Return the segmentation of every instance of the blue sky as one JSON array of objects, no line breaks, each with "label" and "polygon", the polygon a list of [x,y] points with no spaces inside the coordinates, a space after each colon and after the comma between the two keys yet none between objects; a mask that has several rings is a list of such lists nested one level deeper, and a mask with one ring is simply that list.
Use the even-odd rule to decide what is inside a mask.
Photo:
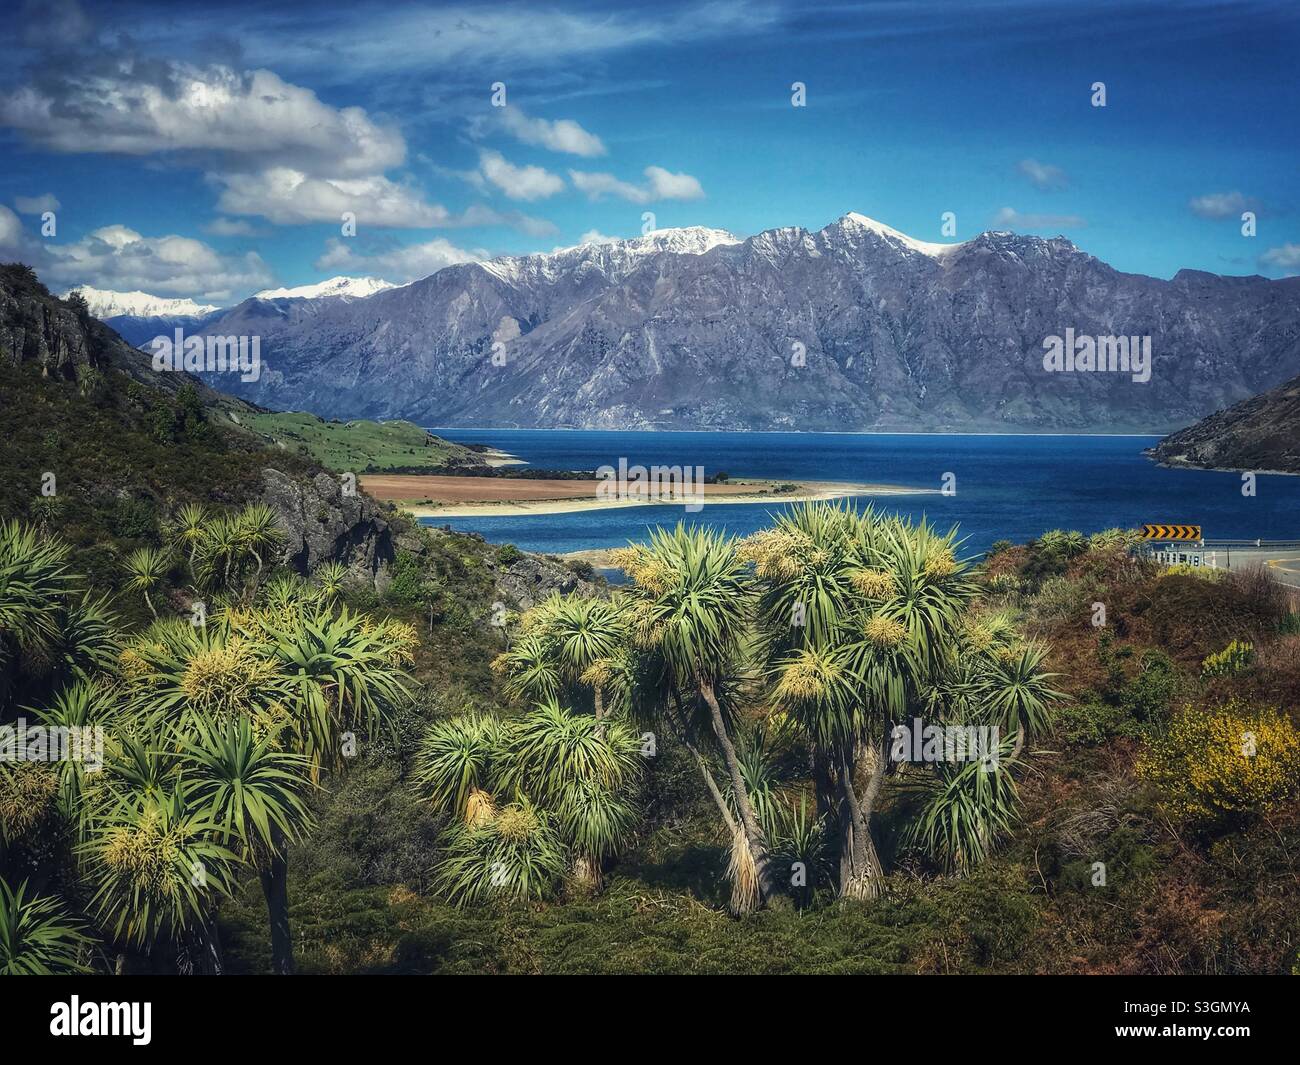
[{"label": "blue sky", "polygon": [[[40,2],[26,8],[0,84],[0,257],[30,260],[55,289],[86,285],[227,304],[260,289],[351,273],[408,281],[455,261],[640,234],[647,211],[658,226],[706,225],[745,235],[784,225],[818,228],[853,209],[925,240],[966,239],[990,227],[1066,237],[1120,269],[1169,278],[1181,267],[1275,277],[1300,272],[1296,115],[1300,113],[1300,5],[1285,3],[964,2],[784,3],[741,0],[689,5],[276,3],[181,4]],[[1257,215],[1257,236],[1242,236],[1242,211]],[[792,83],[805,83],[807,106],[791,107]],[[356,236],[341,234],[342,210],[356,214]],[[1093,82],[1105,82],[1106,107],[1091,106]],[[956,214],[956,238],[940,233],[944,211]],[[56,233],[41,235],[41,212],[53,208]],[[492,85],[505,84],[507,107],[492,107]]]}]

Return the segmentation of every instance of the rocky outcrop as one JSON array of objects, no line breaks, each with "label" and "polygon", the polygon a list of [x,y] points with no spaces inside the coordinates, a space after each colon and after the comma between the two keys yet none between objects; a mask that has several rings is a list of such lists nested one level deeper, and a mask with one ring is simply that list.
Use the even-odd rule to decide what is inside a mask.
[{"label": "rocky outcrop", "polygon": [[81,368],[97,365],[88,331],[89,322],[81,317],[74,308],[52,298],[35,279],[22,276],[14,266],[8,266],[0,278],[0,360],[14,365],[29,361],[39,362],[44,374],[73,379]]},{"label": "rocky outcrop", "polygon": [[381,591],[387,586],[389,566],[395,556],[392,530],[376,502],[354,489],[348,491],[342,477],[323,472],[307,480],[294,480],[272,467],[261,471],[264,488],[261,499],[276,512],[287,535],[283,561],[301,573],[308,573],[323,562],[334,561],[345,563],[354,577]]},{"label": "rocky outcrop", "polygon": [[1206,468],[1300,473],[1300,381],[1298,377],[1271,391],[1244,401],[1169,436],[1148,452],[1164,465]]},{"label": "rocky outcrop", "polygon": [[507,565],[493,564],[493,568],[497,592],[503,601],[514,604],[521,610],[527,610],[554,594],[576,593],[585,597],[602,594],[601,585],[582,577],[562,561],[545,555],[527,554]]},{"label": "rocky outcrop", "polygon": [[152,357],[123,340],[115,331],[91,317],[82,305],[53,296],[29,267],[19,263],[0,264],[0,364],[37,363],[45,376],[71,380],[79,379],[86,370],[120,371],[148,387],[173,396],[186,383],[196,390],[204,406],[227,411],[250,410],[248,403],[217,391],[188,373],[154,371]]}]

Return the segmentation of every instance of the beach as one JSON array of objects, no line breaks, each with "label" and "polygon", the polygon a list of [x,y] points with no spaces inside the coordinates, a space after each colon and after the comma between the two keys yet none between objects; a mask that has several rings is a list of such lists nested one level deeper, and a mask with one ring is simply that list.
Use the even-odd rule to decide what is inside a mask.
[{"label": "beach", "polygon": [[703,501],[693,497],[653,498],[598,498],[596,479],[543,479],[430,475],[365,474],[359,479],[363,489],[375,498],[395,502],[419,518],[516,516],[558,514],[654,505],[665,506],[772,503],[779,504],[860,496],[931,494],[937,490],[878,484],[864,484],[824,481],[785,481],[748,479],[702,485]]}]

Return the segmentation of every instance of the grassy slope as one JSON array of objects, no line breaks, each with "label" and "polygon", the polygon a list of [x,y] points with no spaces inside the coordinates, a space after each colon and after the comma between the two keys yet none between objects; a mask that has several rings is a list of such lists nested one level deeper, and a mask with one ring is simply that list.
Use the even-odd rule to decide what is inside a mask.
[{"label": "grassy slope", "polygon": [[451,465],[482,465],[482,460],[468,449],[432,435],[409,421],[327,421],[305,412],[260,412],[239,417],[240,422],[289,450],[303,450],[322,465],[336,471],[369,472],[414,468],[439,468]]},{"label": "grassy slope", "polygon": [[0,367],[0,515],[36,520],[44,472],[55,474],[57,514],[49,524],[75,548],[73,568],[88,575],[97,586],[112,587],[120,577],[116,562],[131,548],[157,541],[159,521],[182,503],[194,501],[222,506],[244,505],[261,493],[260,471],[269,465],[291,475],[320,469],[310,457],[269,448],[251,434],[219,424],[223,416],[212,410],[188,411],[177,396],[131,381],[122,372],[110,371],[89,387],[42,377],[37,366]]}]

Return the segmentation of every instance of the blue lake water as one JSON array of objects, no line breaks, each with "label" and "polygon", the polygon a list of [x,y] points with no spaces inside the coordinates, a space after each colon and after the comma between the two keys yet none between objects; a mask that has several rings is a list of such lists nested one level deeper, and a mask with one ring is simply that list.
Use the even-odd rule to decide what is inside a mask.
[{"label": "blue lake water", "polygon": [[[1300,477],[1259,474],[1254,498],[1243,496],[1239,473],[1160,468],[1141,453],[1159,438],[1138,436],[999,436],[947,434],[837,434],[434,429],[455,442],[491,444],[539,468],[592,470],[626,457],[629,464],[702,465],[707,475],[723,470],[732,476],[886,484],[934,489],[926,495],[877,497],[876,505],[914,517],[925,516],[944,528],[958,523],[969,553],[981,552],[998,538],[1022,543],[1053,527],[1090,532],[1114,526],[1132,527],[1147,522],[1199,524],[1208,538],[1300,538]],[[688,514],[683,507],[662,505],[530,516],[430,519],[426,522],[480,533],[491,542],[511,542],[526,550],[555,553],[614,546],[646,537],[647,527],[699,521],[744,536],[768,524],[781,503],[706,505],[700,513]],[[956,494],[938,494],[945,472],[955,475]]]}]

